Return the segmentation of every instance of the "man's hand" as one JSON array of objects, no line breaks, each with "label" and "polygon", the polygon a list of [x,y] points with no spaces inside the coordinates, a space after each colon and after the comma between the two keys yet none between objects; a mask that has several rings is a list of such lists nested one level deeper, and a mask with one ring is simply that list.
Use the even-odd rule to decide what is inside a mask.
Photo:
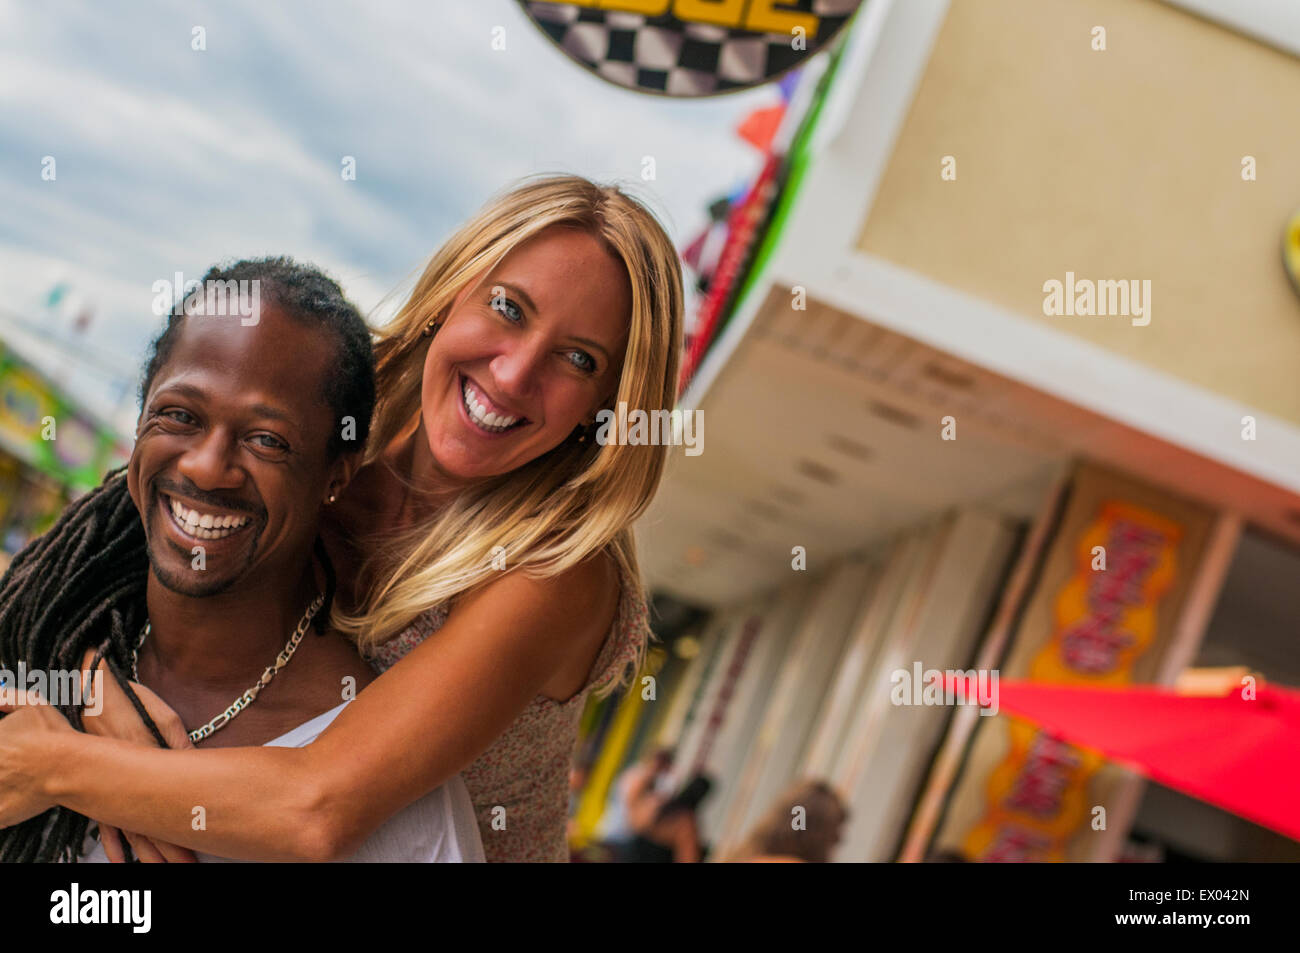
[{"label": "man's hand", "polygon": [[[83,716],[83,724],[87,733],[104,737],[111,737],[153,747],[157,745],[155,739],[102,659],[93,677],[89,667],[96,653],[89,650],[83,658],[82,667],[83,688],[87,704]],[[131,682],[132,688],[157,726],[170,748],[192,747],[181,719],[160,697],[142,684]],[[102,699],[95,695],[102,691]]]},{"label": "man's hand", "polygon": [[[87,733],[121,739],[143,745],[156,746],[156,740],[102,660],[93,678],[89,668],[94,659],[95,652],[89,650],[83,658],[83,685],[96,683],[94,690],[102,693],[102,698],[90,696],[87,708],[98,713],[84,713],[83,722]],[[100,838],[109,860],[115,863],[125,862],[125,853],[122,843],[124,837],[141,862],[168,862],[191,863],[197,860],[190,850],[100,823]],[[141,684],[132,682],[131,687],[155,723],[169,747],[175,749],[192,747],[188,734],[178,715],[156,694]]]}]

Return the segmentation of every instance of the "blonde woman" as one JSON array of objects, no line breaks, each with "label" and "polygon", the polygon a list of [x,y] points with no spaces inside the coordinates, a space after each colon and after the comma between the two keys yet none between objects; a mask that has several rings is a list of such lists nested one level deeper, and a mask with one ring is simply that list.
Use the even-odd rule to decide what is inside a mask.
[{"label": "blonde woman", "polygon": [[[564,861],[567,776],[581,708],[589,694],[609,690],[639,662],[649,630],[630,527],[651,501],[664,467],[665,447],[596,440],[596,416],[604,408],[667,409],[673,406],[681,337],[682,283],[676,251],[653,215],[622,191],[573,176],[542,176],[502,193],[459,229],[430,260],[409,299],[376,340],[378,402],[369,452],[347,490],[325,511],[332,528],[323,534],[340,582],[333,620],[381,673],[312,744],[299,749],[238,747],[168,751],[77,732],[52,708],[32,708],[0,721],[0,825],[9,825],[59,804],[124,831],[144,859],[185,859],[178,847],[247,860],[331,860],[347,856],[388,818],[459,771],[469,787],[489,861]],[[176,717],[146,692],[142,694],[171,738]],[[195,804],[205,805],[206,831],[190,827]],[[113,727],[112,733],[140,737],[136,728]]]}]

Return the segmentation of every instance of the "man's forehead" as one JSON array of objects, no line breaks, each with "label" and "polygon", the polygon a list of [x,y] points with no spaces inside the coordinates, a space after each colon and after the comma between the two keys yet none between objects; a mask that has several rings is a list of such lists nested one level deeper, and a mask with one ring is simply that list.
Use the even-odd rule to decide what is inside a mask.
[{"label": "man's forehead", "polygon": [[335,357],[335,343],[327,332],[285,315],[276,308],[265,308],[259,323],[244,326],[238,319],[221,316],[193,316],[186,318],[165,362],[169,371],[189,365],[229,371],[232,377],[252,377],[291,383],[322,377]]},{"label": "man's forehead", "polygon": [[152,385],[153,396],[165,391],[213,404],[218,403],[250,413],[282,420],[303,429],[331,425],[329,406],[325,398],[325,385],[334,357],[329,341],[298,322],[286,319],[299,333],[268,333],[260,326],[201,327],[183,329]]}]

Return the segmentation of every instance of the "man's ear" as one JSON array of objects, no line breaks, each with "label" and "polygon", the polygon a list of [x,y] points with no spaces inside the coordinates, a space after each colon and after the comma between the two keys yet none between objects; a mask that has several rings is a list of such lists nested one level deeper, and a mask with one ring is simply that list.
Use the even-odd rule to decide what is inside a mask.
[{"label": "man's ear", "polygon": [[352,480],[362,463],[363,454],[360,450],[342,454],[331,466],[330,478],[327,486],[326,501],[332,502],[331,497],[337,498]]}]

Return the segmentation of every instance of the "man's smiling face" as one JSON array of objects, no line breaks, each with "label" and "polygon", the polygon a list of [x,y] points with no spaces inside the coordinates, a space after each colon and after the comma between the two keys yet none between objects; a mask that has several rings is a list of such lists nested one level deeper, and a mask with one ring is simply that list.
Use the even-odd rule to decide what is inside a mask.
[{"label": "man's smiling face", "polygon": [[143,520],[152,572],[167,589],[196,598],[218,594],[254,576],[263,582],[284,574],[289,585],[301,572],[317,532],[320,509],[341,466],[328,458],[329,437],[337,423],[324,395],[323,383],[335,363],[337,346],[332,334],[291,318],[276,306],[263,307],[260,322],[251,326],[226,317],[201,316],[187,317],[145,397],[128,471],[129,490]]}]

